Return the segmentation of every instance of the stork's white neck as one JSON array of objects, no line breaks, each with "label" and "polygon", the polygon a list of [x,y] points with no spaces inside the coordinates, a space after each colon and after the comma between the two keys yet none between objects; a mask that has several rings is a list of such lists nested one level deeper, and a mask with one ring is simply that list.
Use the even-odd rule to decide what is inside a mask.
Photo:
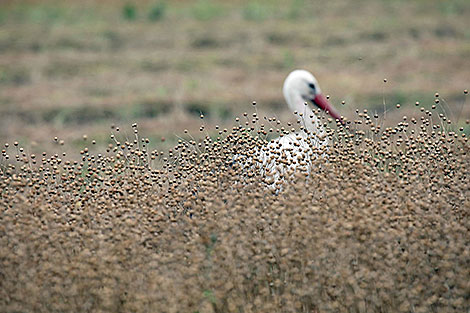
[{"label": "stork's white neck", "polygon": [[[297,118],[301,118],[304,126],[309,132],[319,135],[323,134],[324,132],[323,128],[316,114],[312,112],[312,109],[309,104],[305,105],[306,101],[298,94],[288,93],[285,98],[290,110],[293,112],[297,111]],[[302,114],[302,116],[299,115]]]}]

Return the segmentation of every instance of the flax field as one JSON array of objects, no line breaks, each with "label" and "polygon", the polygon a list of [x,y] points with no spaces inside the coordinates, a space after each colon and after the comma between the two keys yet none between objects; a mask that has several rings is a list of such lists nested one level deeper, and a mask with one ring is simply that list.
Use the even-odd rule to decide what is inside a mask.
[{"label": "flax field", "polygon": [[[219,1],[123,2],[108,0],[99,4],[86,0],[81,8],[72,2],[4,2],[0,7],[0,312],[406,312],[466,312],[470,311],[470,137],[468,16],[470,9],[466,1],[437,2],[359,1],[359,8],[345,1],[332,1],[320,8],[320,2]],[[316,136],[303,126],[305,117],[288,111],[280,91],[284,77],[294,68],[308,68],[318,74],[322,88],[344,118],[344,124],[311,107],[309,113],[317,115],[323,130],[323,145],[314,146],[309,139]],[[278,150],[272,139],[293,135],[310,148]],[[278,174],[263,169],[263,156],[285,169]],[[331,31],[315,34],[304,29],[320,29],[329,25]],[[364,12],[377,13],[378,20],[364,19]],[[407,47],[406,51],[390,50],[400,43]]]}]

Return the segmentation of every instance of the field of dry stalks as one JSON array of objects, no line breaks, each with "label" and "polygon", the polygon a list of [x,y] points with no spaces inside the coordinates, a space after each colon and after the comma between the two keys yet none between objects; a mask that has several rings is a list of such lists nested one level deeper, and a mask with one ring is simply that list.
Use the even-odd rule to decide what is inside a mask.
[{"label": "field of dry stalks", "polygon": [[96,140],[96,145],[88,148],[95,152],[109,143],[109,124],[128,125],[138,121],[141,130],[154,142],[165,136],[166,150],[176,143],[175,136],[186,127],[191,133],[198,132],[200,111],[206,115],[206,124],[228,127],[235,116],[250,108],[252,100],[258,101],[258,110],[286,119],[287,110],[281,93],[282,83],[288,73],[297,68],[308,69],[319,79],[322,89],[344,116],[353,116],[356,108],[367,108],[373,113],[383,111],[383,98],[391,108],[397,103],[402,104],[401,112],[389,111],[386,118],[396,124],[418,100],[429,109],[435,92],[441,93],[441,100],[455,121],[459,115],[470,116],[470,106],[461,106],[463,99],[462,90],[469,89],[468,82],[470,63],[470,2],[466,0],[399,0],[321,1],[299,0],[225,0],[167,1],[159,18],[149,18],[157,0],[56,1],[52,0],[1,0],[0,5],[0,142],[17,140],[31,153],[54,152],[54,135],[66,142],[61,149],[71,154],[83,148],[82,134]]},{"label": "field of dry stalks", "polygon": [[362,110],[344,126],[323,119],[330,142],[328,146],[291,158],[274,150],[269,152],[277,163],[301,163],[308,157],[313,160],[310,174],[302,167],[290,171],[274,184],[269,173],[260,174],[255,154],[268,143],[270,132],[280,135],[306,129],[254,114],[238,120],[230,129],[218,129],[218,137],[181,141],[168,152],[152,150],[148,139],[140,136],[137,124],[131,125],[136,138],[125,141],[115,127],[111,136],[115,143],[97,154],[81,150],[82,160],[73,161],[60,154],[29,155],[16,142],[5,145],[2,151],[0,174],[0,306],[3,312],[411,312],[466,312],[470,307],[470,200],[470,146],[466,136],[441,113],[421,108],[422,118],[404,118],[394,127],[382,127],[379,119]]},{"label": "field of dry stalks", "polygon": [[[470,108],[467,94],[470,64],[470,0],[372,0],[350,1],[258,0],[139,1],[1,0],[0,13],[0,312],[313,312],[470,312]],[[269,142],[277,136],[306,132],[287,109],[281,94],[282,80],[295,68],[307,68],[319,78],[323,91],[348,122],[344,125],[323,118],[329,144],[294,155],[269,149]],[[287,169],[279,178],[260,168],[260,152]],[[309,133],[299,138],[308,144]]]}]

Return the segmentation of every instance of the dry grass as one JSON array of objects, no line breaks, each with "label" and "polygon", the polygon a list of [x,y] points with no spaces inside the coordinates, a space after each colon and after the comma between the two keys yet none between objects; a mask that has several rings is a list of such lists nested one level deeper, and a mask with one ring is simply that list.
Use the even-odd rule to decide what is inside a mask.
[{"label": "dry grass", "polygon": [[[331,143],[328,149],[315,150],[310,176],[301,167],[285,176],[284,181],[274,189],[268,186],[271,178],[257,170],[256,155],[251,153],[266,145],[271,122],[274,133],[291,133],[290,126],[256,115],[248,115],[228,130],[218,128],[218,138],[182,140],[167,153],[151,150],[147,139],[139,137],[138,126],[133,124],[135,139],[123,139],[120,129],[113,128],[114,144],[96,154],[84,148],[81,161],[73,161],[62,155],[29,155],[13,142],[2,151],[0,213],[0,306],[4,312],[28,311],[45,312],[327,312],[460,312],[470,309],[469,201],[470,145],[461,130],[453,131],[446,116],[424,109],[420,119],[404,118],[396,127],[382,128],[377,118],[362,111],[344,127],[324,120]],[[234,163],[234,155],[246,155],[249,161]],[[273,151],[278,162],[295,162]]]},{"label": "dry grass", "polygon": [[[324,3],[298,0],[286,1],[229,2],[202,0],[194,2],[168,2],[161,19],[154,21],[147,18],[154,2],[139,2],[134,21],[123,18],[123,8],[129,1],[86,2],[80,5],[75,2],[1,2],[0,7],[0,141],[19,140],[34,152],[51,151],[51,137],[60,134],[67,143],[77,143],[83,134],[82,125],[87,125],[87,134],[98,139],[106,136],[111,123],[128,124],[138,121],[145,133],[172,140],[183,124],[188,124],[192,131],[197,131],[199,111],[203,111],[213,123],[228,126],[233,115],[247,109],[255,99],[262,111],[280,114],[286,109],[280,90],[286,74],[295,68],[304,68],[313,72],[319,79],[323,89],[337,106],[345,99],[347,104],[340,109],[345,116],[352,116],[356,107],[382,111],[382,97],[390,107],[398,102],[405,106],[418,102],[431,103],[433,92],[439,92],[454,111],[460,112],[462,90],[468,87],[470,51],[468,15],[470,8],[467,0],[437,1],[331,1]],[[388,83],[383,87],[382,78],[388,78]],[[71,145],[68,151],[73,152],[78,147]],[[99,141],[98,145],[106,145],[107,141]],[[465,106],[464,117],[470,114]],[[168,127],[168,119],[175,121]],[[32,140],[38,145],[28,146]]]}]

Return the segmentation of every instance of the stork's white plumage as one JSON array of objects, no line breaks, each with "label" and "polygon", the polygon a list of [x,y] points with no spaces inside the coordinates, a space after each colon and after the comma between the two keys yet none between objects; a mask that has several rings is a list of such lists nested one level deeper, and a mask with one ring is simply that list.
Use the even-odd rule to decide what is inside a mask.
[{"label": "stork's white plumage", "polygon": [[318,118],[308,104],[309,101],[342,123],[344,122],[328,101],[326,97],[322,94],[321,89],[316,79],[310,72],[303,70],[295,70],[289,74],[284,83],[283,89],[283,93],[290,110],[296,114],[300,120],[304,129],[300,132],[283,135],[273,140],[265,147],[260,151],[259,158],[262,173],[271,177],[273,182],[279,182],[290,170],[299,169],[309,173],[312,159],[318,155],[314,149],[320,149],[328,144],[325,131]]}]

